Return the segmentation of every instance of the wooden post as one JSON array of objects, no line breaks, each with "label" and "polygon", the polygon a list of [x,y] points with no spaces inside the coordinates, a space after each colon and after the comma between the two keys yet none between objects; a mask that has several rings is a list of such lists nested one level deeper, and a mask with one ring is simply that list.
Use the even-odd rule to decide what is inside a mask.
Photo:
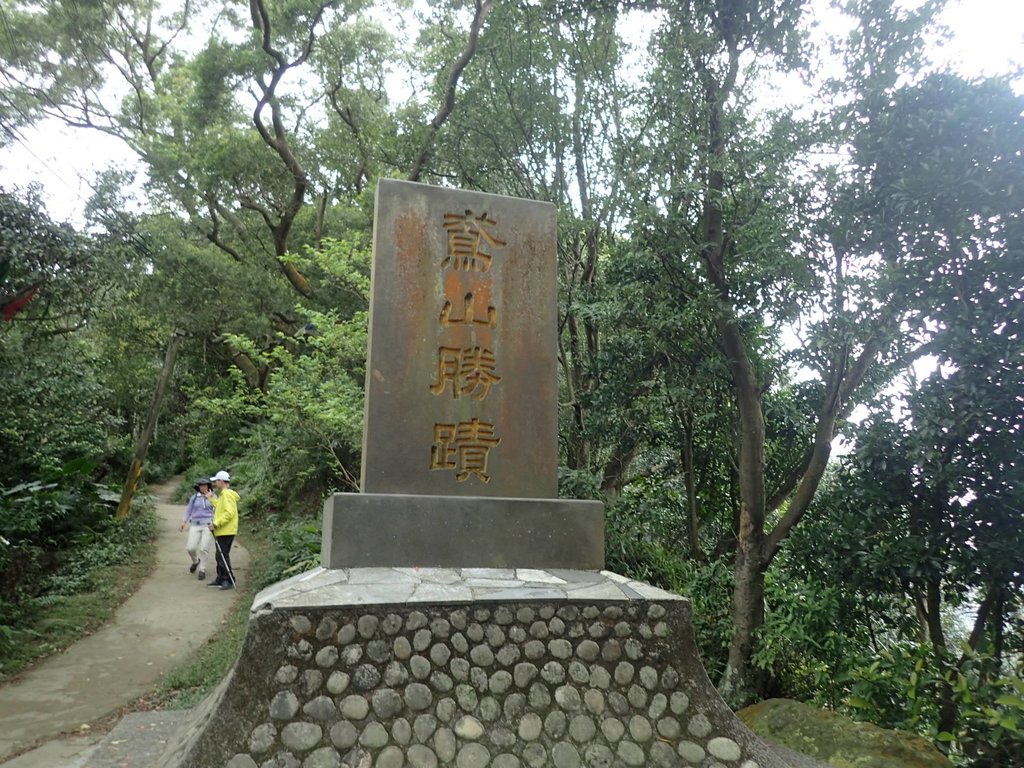
[{"label": "wooden post", "polygon": [[178,347],[184,335],[183,331],[177,330],[172,333],[165,356],[163,366],[147,416],[146,424],[136,443],[134,454],[116,514],[117,520],[127,517],[142,471],[144,460],[151,440],[156,428],[160,408],[174,365]]}]

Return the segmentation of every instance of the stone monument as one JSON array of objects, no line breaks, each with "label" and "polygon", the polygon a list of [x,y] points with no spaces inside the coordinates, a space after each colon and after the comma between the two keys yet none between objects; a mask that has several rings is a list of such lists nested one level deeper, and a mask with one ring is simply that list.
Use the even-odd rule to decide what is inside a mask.
[{"label": "stone monument", "polygon": [[378,185],[375,218],[361,487],[360,494],[337,494],[325,504],[322,564],[329,568],[373,566],[536,567],[602,568],[604,560],[603,513],[600,502],[557,499],[557,335],[556,211],[552,204],[384,179]]},{"label": "stone monument", "polygon": [[612,768],[635,766],[718,768],[785,768],[786,764],[737,720],[712,687],[695,651],[688,600],[604,570],[600,504],[557,499],[555,211],[551,205],[396,181],[381,181],[377,193],[362,493],[336,495],[325,503],[322,566],[264,589],[254,600],[243,650],[233,670],[191,715],[160,761],[162,768]]}]

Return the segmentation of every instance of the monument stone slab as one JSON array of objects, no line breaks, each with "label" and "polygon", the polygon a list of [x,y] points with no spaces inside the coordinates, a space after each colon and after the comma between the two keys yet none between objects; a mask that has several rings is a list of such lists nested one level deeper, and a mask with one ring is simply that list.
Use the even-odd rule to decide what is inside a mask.
[{"label": "monument stone slab", "polygon": [[361,485],[360,494],[336,494],[325,503],[322,563],[329,568],[377,566],[540,567],[603,568],[603,510],[600,502],[557,499],[557,289],[556,210],[547,203],[395,180],[380,180],[376,197]]}]

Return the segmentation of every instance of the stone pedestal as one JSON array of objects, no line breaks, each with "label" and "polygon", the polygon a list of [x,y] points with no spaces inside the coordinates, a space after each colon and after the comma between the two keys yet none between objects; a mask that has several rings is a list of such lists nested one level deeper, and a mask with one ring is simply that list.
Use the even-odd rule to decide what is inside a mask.
[{"label": "stone pedestal", "polygon": [[195,712],[179,740],[160,760],[163,768],[421,768],[507,768],[649,766],[695,766],[701,768],[785,768],[785,764],[739,722],[716,693],[702,668],[694,644],[687,600],[608,572],[528,569],[356,568],[347,570],[317,569],[267,588],[255,599],[244,649],[233,671]]},{"label": "stone pedestal", "polygon": [[328,569],[379,566],[525,568],[550,567],[554,562],[566,568],[597,570],[604,566],[603,504],[597,501],[441,496],[398,494],[336,494],[325,502],[321,564]]}]

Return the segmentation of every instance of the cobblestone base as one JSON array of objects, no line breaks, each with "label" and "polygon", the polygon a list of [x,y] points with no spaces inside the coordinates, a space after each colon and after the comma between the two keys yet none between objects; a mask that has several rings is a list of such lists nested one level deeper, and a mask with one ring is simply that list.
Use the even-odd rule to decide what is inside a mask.
[{"label": "cobblestone base", "polygon": [[693,641],[689,603],[676,596],[607,572],[470,569],[321,569],[271,587],[256,598],[243,651],[232,673],[196,712],[180,740],[162,758],[164,768],[431,768],[543,768],[646,766],[714,768],[785,768],[785,764],[739,722],[716,693],[700,663]]}]

